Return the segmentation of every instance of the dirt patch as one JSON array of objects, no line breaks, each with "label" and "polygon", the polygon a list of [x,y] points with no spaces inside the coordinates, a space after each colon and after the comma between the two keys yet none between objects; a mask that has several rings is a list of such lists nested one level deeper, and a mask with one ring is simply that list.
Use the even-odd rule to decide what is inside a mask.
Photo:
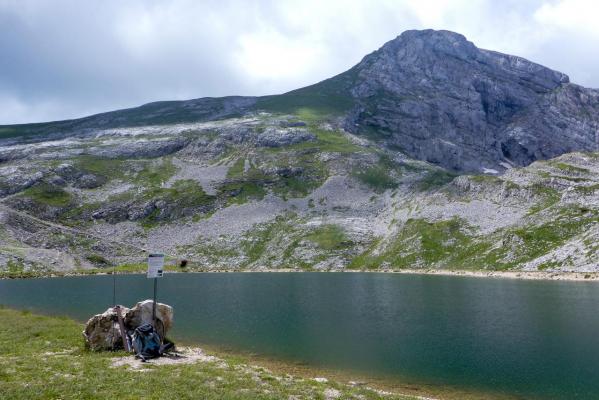
[{"label": "dirt patch", "polygon": [[214,356],[208,355],[200,348],[182,347],[184,348],[178,348],[176,352],[171,352],[159,358],[153,359],[143,362],[133,356],[117,357],[112,359],[111,366],[114,368],[123,366],[127,366],[132,369],[143,371],[146,366],[153,365],[172,365],[185,364],[204,363],[208,362],[215,363],[224,363],[222,360]]}]

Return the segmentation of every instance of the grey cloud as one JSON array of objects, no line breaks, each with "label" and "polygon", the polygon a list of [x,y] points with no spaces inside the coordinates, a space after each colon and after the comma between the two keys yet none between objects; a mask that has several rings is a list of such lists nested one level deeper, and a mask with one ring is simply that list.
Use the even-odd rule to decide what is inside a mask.
[{"label": "grey cloud", "polygon": [[[240,94],[259,95],[282,92],[321,80],[347,69],[367,54],[407,29],[442,28],[460,32],[482,47],[518,54],[570,74],[572,81],[599,88],[599,54],[591,50],[597,47],[598,36],[586,32],[543,25],[534,19],[534,13],[543,5],[543,1],[495,1],[485,0],[441,2],[437,0],[401,1],[386,0],[328,1],[285,1],[263,0],[196,1],[186,0],[164,1],[120,1],[84,2],[73,0],[41,1],[0,0],[0,124],[32,122],[78,117],[92,113],[139,105],[151,101]],[[258,74],[252,69],[263,64],[272,65],[272,74]],[[250,42],[259,49],[264,44],[270,53],[262,54],[243,46]],[[292,62],[283,58],[293,56],[295,47],[307,55]],[[269,42],[269,35],[280,40],[278,47]]]}]

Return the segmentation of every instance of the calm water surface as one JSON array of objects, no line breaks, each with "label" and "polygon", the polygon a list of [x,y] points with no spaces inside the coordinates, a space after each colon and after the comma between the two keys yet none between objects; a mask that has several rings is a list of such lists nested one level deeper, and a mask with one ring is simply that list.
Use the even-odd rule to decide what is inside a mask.
[{"label": "calm water surface", "polygon": [[[316,366],[355,370],[405,382],[438,385],[502,393],[531,399],[599,399],[599,283],[589,282],[522,281],[506,279],[355,273],[225,273],[221,274],[170,274],[159,280],[159,300],[172,305],[175,310],[174,338],[218,345]],[[112,301],[112,279],[109,275],[23,280],[0,280],[0,304],[52,314],[68,315],[81,320],[105,310]],[[141,275],[119,275],[117,279],[117,302],[129,306],[152,295],[152,282]]]}]

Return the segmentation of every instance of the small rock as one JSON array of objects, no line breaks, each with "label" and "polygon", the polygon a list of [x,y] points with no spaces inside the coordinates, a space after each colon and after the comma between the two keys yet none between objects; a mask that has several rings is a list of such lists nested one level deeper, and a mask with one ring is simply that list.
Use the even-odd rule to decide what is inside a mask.
[{"label": "small rock", "polygon": [[330,400],[339,398],[341,396],[341,392],[339,390],[331,388],[328,388],[324,390],[324,395],[326,400]]}]

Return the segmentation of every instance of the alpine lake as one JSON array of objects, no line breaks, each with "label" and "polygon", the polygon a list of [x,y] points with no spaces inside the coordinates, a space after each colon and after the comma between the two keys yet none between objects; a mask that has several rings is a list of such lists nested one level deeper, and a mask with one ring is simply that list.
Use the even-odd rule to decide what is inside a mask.
[{"label": "alpine lake", "polygon": [[[202,344],[254,354],[283,362],[319,369],[343,371],[358,376],[426,388],[443,387],[456,393],[487,393],[490,398],[537,399],[599,399],[599,282],[549,281],[376,273],[282,273],[168,273],[158,281],[158,301],[173,305],[175,312],[175,324],[170,336],[176,341]],[[0,305],[52,315],[65,315],[83,321],[111,306],[113,295],[113,276],[105,275],[13,280],[0,280]],[[154,283],[143,275],[116,275],[116,298],[118,303],[130,307],[138,301],[152,297]]]}]

